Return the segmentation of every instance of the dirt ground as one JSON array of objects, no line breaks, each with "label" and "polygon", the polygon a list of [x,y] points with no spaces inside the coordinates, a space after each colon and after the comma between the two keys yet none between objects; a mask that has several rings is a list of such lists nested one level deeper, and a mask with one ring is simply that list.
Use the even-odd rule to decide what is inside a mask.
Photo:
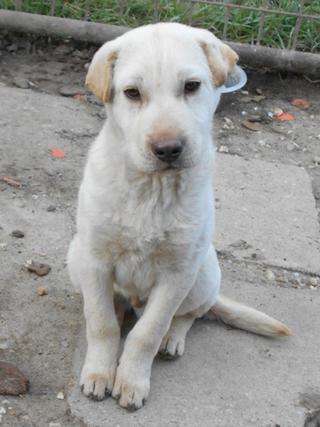
[{"label": "dirt ground", "polygon": [[[67,287],[59,286],[40,302],[36,293],[29,294],[27,299],[19,302],[19,288],[14,280],[24,275],[20,270],[13,278],[9,264],[5,275],[7,282],[1,293],[0,326],[5,327],[6,322],[15,323],[19,334],[15,337],[0,337],[0,359],[10,360],[27,371],[32,381],[31,392],[27,398],[0,398],[0,407],[5,408],[6,414],[0,417],[0,425],[11,427],[47,426],[56,427],[62,426],[73,427],[86,425],[71,415],[67,402],[56,398],[57,392],[64,391],[72,379],[72,368],[73,350],[78,332],[82,309],[80,297]],[[253,71],[247,69],[248,83],[244,90],[234,94],[224,96],[217,113],[216,140],[218,151],[227,155],[235,155],[248,159],[258,159],[303,167],[311,177],[315,202],[320,220],[320,84],[310,82],[306,77],[271,73],[267,70]],[[92,120],[99,126],[104,118],[103,108],[84,88],[83,84],[88,63],[97,47],[71,42],[59,42],[31,37],[0,35],[0,82],[6,86],[61,96],[73,96],[87,103]],[[24,195],[27,202],[20,199],[16,203],[27,203],[40,188],[46,193],[58,211],[64,209],[70,217],[70,222],[74,222],[74,203],[81,170],[62,171],[58,169],[41,175],[44,182],[37,184],[37,170],[32,172],[33,186],[30,193]],[[235,261],[232,267],[228,266],[228,255],[221,254],[227,275],[232,281],[241,276],[244,280],[254,283],[262,267]],[[80,138],[81,162],[85,160],[86,151],[95,134],[91,129],[78,135],[70,128],[62,131],[65,138],[76,141]],[[269,118],[269,113],[279,108],[295,116],[294,121],[282,121]],[[16,165],[3,161],[4,170],[0,170],[0,175],[20,176]],[[310,101],[310,107],[304,111],[294,107],[290,102],[297,97]],[[244,128],[243,121],[258,115],[257,131]],[[24,253],[23,243],[18,239],[13,243],[15,255],[22,260]],[[38,316],[40,311],[50,312],[50,323],[43,323],[43,316]],[[26,319],[16,314],[24,313],[26,305],[32,308]],[[65,312],[68,317],[68,333],[64,328]],[[292,286],[293,281],[288,279],[287,286]],[[0,193],[6,187],[0,183]],[[30,173],[25,169],[24,176]],[[31,405],[34,412],[30,414]]]}]

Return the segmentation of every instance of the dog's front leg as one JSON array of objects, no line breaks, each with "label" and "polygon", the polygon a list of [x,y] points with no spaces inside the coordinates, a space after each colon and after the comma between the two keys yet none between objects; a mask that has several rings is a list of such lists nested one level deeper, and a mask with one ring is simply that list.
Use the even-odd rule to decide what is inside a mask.
[{"label": "dog's front leg", "polygon": [[143,314],[129,334],[127,338],[121,359],[117,370],[116,379],[113,391],[113,396],[118,399],[120,405],[130,410],[135,410],[143,406],[144,402],[148,395],[150,387],[150,379],[152,362],[160,346],[162,339],[168,330],[173,317],[179,306],[190,290],[194,282],[195,278],[193,274],[188,275],[184,274],[175,274],[171,273],[162,276],[151,292]]},{"label": "dog's front leg", "polygon": [[80,385],[82,390],[85,395],[95,400],[101,400],[111,394],[114,382],[117,363],[118,351],[120,336],[120,330],[117,319],[115,314],[113,294],[113,281],[111,268],[93,257],[85,248],[76,235],[70,247],[68,257],[68,265],[71,278],[75,285],[81,288],[84,304],[84,311],[86,322],[87,348],[87,352],[80,379]]}]

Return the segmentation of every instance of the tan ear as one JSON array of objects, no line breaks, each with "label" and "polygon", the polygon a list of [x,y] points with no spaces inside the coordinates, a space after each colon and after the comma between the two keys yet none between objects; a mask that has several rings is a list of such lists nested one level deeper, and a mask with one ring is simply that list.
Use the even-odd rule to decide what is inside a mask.
[{"label": "tan ear", "polygon": [[91,90],[94,95],[104,103],[107,103],[111,101],[112,93],[112,85],[113,67],[118,55],[116,50],[112,50],[111,43],[106,43],[96,52],[89,67],[85,83],[87,87]]},{"label": "tan ear", "polygon": [[210,70],[211,70],[213,83],[218,87],[223,85],[225,82],[229,73],[233,70],[239,58],[236,52],[212,34],[207,31],[203,31],[206,35],[206,41],[201,40],[200,44],[207,58]]}]

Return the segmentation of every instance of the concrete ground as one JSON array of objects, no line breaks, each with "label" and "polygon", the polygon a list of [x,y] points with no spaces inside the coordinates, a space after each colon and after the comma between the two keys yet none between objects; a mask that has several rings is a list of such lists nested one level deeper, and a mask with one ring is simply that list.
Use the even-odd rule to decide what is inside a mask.
[{"label": "concrete ground", "polygon": [[[320,410],[320,314],[320,235],[318,222],[320,134],[319,97],[313,86],[301,80],[278,81],[279,90],[271,90],[268,78],[254,77],[254,84],[267,95],[262,108],[278,106],[293,111],[287,95],[289,88],[294,96],[307,97],[313,104],[308,111],[295,111],[296,122],[264,124],[259,132],[253,132],[240,126],[244,115],[261,110],[260,104],[245,100],[248,95],[241,93],[223,101],[217,116],[216,138],[218,147],[216,180],[217,228],[216,242],[223,271],[223,293],[264,311],[285,322],[293,331],[293,337],[275,340],[263,338],[207,321],[198,321],[189,334],[185,356],[175,362],[155,361],[152,375],[151,394],[144,408],[132,414],[123,411],[112,398],[100,403],[90,401],[81,395],[77,383],[85,348],[81,298],[72,288],[66,271],[65,258],[67,247],[73,233],[77,191],[87,151],[103,120],[103,109],[86,98],[77,99],[62,97],[54,90],[51,78],[48,91],[14,88],[5,72],[0,78],[0,177],[10,176],[21,184],[17,188],[0,179],[0,360],[13,361],[30,379],[30,391],[22,397],[0,396],[0,425],[8,427],[144,426],[303,427],[307,415]],[[29,259],[50,264],[52,268],[48,276],[38,277],[22,266]],[[50,147],[65,150],[65,159],[54,159],[49,151]],[[25,238],[12,237],[11,232],[18,229],[25,233]],[[39,296],[36,289],[40,286],[46,287],[49,295]],[[316,426],[306,421],[305,427]],[[249,96],[255,91],[250,85]]]}]

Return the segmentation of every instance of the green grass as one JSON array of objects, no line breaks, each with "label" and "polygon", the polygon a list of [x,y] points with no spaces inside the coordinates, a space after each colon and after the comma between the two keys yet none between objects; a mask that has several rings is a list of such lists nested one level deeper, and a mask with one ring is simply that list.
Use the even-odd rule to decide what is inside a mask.
[{"label": "green grass", "polygon": [[[194,4],[190,10],[190,2],[182,0],[159,0],[155,2],[150,0],[90,0],[89,19],[93,21],[133,27],[157,21],[173,21],[185,23],[200,27],[206,28],[214,32],[217,36],[222,37],[224,22],[224,7],[201,4]],[[273,15],[266,15],[264,29],[261,44],[265,46],[283,48],[291,45],[296,21],[296,17]],[[245,43],[256,43],[259,26],[260,14],[253,11],[236,10],[232,9],[230,13],[227,38],[229,40]],[[297,46],[297,50],[313,52],[320,52],[320,20],[303,20]],[[85,18],[85,0],[56,0],[55,16],[81,19]],[[232,2],[244,5],[252,5],[257,7],[268,4],[271,9],[279,9],[285,11],[298,11],[300,0],[236,0]],[[47,0],[23,0],[22,5],[22,11],[44,14],[50,14],[52,1]],[[320,15],[320,0],[305,0],[305,13]],[[15,0],[0,0],[0,8],[15,9]],[[155,11],[155,3],[159,5]]]}]

